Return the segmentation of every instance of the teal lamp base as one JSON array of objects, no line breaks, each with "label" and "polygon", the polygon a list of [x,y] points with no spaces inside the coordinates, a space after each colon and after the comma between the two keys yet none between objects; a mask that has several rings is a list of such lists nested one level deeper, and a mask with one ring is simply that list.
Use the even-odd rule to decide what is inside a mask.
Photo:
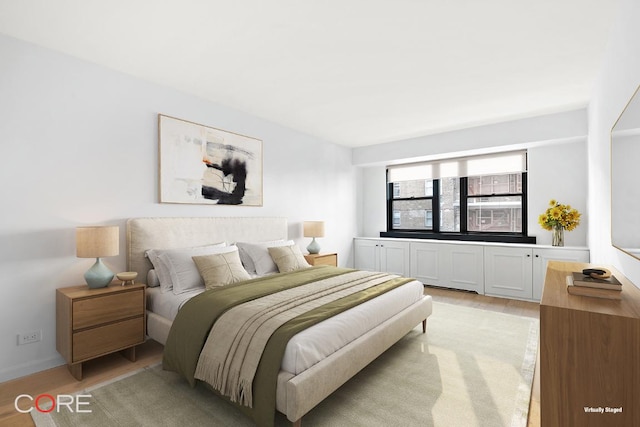
[{"label": "teal lamp base", "polygon": [[111,282],[113,280],[114,274],[105,264],[103,264],[100,258],[96,258],[96,262],[84,275],[86,281],[90,289],[91,288],[102,288],[108,286]]},{"label": "teal lamp base", "polygon": [[314,237],[311,242],[306,248],[310,255],[311,254],[318,254],[320,250],[320,246]]}]

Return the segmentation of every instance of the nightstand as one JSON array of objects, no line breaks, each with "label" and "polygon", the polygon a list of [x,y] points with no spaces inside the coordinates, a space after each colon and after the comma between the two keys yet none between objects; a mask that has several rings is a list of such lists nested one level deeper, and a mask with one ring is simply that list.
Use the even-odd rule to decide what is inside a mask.
[{"label": "nightstand", "polygon": [[56,289],[56,349],[65,359],[72,375],[78,380],[82,380],[82,362],[118,351],[123,351],[124,356],[135,362],[135,346],[145,341],[145,284],[137,284],[124,286],[115,282],[104,288],[90,289],[85,285]]},{"label": "nightstand", "polygon": [[337,266],[337,253],[328,253],[324,254],[308,254],[304,256],[306,261],[312,266],[323,265]]}]

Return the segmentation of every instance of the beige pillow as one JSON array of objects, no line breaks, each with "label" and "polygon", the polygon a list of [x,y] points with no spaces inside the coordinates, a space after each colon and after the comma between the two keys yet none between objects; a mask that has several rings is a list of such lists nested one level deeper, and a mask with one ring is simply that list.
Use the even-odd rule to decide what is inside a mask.
[{"label": "beige pillow", "polygon": [[290,246],[269,247],[268,251],[278,268],[279,272],[287,272],[310,267],[297,245],[288,245]]},{"label": "beige pillow", "polygon": [[206,289],[210,289],[227,285],[241,281],[250,279],[251,277],[243,267],[237,249],[233,251],[225,253],[198,256],[194,256],[193,260],[197,267],[204,281]]}]

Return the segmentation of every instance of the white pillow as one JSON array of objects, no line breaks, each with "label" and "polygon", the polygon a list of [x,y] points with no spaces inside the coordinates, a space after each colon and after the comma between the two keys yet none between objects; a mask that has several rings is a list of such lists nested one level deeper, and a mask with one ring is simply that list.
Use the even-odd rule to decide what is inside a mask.
[{"label": "white pillow", "polygon": [[153,265],[159,282],[161,292],[166,292],[171,290],[172,288],[171,278],[167,268],[160,260],[158,257],[161,251],[155,250],[146,250],[146,255],[149,259]]},{"label": "white pillow", "polygon": [[[159,250],[154,249],[146,251],[146,255],[153,265],[159,280],[161,292],[167,292],[172,290],[176,284],[174,281],[178,281],[178,291],[173,293],[181,293],[192,288],[194,282],[204,285],[197,269],[191,257],[195,255],[205,255],[211,253],[215,253],[221,249],[226,247],[226,243],[221,243],[203,246],[186,248]],[[184,279],[184,282],[179,282]]]},{"label": "white pillow", "polygon": [[269,247],[268,250],[280,273],[282,273],[311,267],[304,257],[299,247],[295,244],[293,245],[274,247]]},{"label": "white pillow", "polygon": [[197,267],[204,281],[206,289],[211,289],[250,279],[251,278],[244,268],[239,257],[238,248],[233,248],[235,249],[227,253],[214,254],[198,256],[194,256],[193,260]]},{"label": "white pillow", "polygon": [[268,250],[269,247],[289,246],[296,243],[292,240],[278,240],[275,241],[255,243],[239,242],[236,244],[240,250],[240,257],[246,270],[250,273],[254,273],[261,276],[271,273],[275,273],[279,270],[271,257]]}]

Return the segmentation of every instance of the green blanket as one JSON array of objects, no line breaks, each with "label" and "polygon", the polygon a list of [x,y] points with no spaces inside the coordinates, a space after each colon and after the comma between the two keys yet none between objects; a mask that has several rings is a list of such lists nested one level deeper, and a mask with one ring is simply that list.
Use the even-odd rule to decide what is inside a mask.
[{"label": "green blanket", "polygon": [[[233,306],[282,290],[353,271],[351,269],[320,266],[251,280],[203,292],[190,300],[182,307],[174,321],[165,346],[163,365],[165,369],[177,372],[186,378],[192,386],[196,383],[194,375],[200,353],[206,341],[213,323],[220,315]],[[253,408],[239,407],[246,413],[260,426],[272,426],[274,421],[277,378],[287,342],[297,333],[328,318],[408,282],[412,279],[396,278],[312,310],[286,323],[273,334],[266,347],[254,380],[254,397]]]}]

